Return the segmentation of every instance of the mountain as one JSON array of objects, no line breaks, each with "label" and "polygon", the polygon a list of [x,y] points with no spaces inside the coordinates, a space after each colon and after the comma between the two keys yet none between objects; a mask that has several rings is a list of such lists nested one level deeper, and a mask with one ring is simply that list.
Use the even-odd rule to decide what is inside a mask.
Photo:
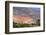
[{"label": "mountain", "polygon": [[[27,16],[31,18],[35,21],[38,19],[40,19],[40,8],[30,7],[13,7],[13,16],[23,16]],[[28,17],[26,17],[26,18],[27,18]]]},{"label": "mountain", "polygon": [[33,19],[31,17],[25,16],[13,16],[13,22],[23,24],[30,24],[34,23]]}]

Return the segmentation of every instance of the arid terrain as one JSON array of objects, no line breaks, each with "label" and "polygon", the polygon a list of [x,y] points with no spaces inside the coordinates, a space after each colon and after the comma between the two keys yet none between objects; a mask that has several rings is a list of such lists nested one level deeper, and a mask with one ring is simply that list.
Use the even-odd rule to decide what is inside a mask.
[{"label": "arid terrain", "polygon": [[13,27],[15,28],[19,27],[17,28],[22,27],[31,27],[40,26],[40,8],[30,7],[13,7]]},{"label": "arid terrain", "polygon": [[13,16],[13,21],[16,23],[20,23],[25,24],[23,23],[27,24],[30,24],[35,23],[31,17],[25,16]]},{"label": "arid terrain", "polygon": [[13,23],[14,25],[12,26],[17,27],[30,27],[37,26],[36,21],[33,20],[33,18],[26,16],[13,16]]}]

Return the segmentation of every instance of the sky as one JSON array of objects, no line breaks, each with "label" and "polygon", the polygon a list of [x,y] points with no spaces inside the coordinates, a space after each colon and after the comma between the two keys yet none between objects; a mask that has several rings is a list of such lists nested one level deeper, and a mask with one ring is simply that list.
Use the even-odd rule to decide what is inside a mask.
[{"label": "sky", "polygon": [[13,15],[16,16],[27,16],[32,17],[30,16],[34,17],[38,17],[39,19],[40,15],[40,8],[32,7],[13,7]]}]

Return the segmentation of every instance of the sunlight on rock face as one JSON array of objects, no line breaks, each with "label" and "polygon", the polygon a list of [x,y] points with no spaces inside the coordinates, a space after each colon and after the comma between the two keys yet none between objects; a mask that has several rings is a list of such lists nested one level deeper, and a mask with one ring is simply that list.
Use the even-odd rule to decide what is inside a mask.
[{"label": "sunlight on rock face", "polygon": [[33,19],[31,17],[25,16],[13,16],[13,21],[16,23],[24,23],[22,24],[26,23],[24,24],[30,24],[34,23]]}]

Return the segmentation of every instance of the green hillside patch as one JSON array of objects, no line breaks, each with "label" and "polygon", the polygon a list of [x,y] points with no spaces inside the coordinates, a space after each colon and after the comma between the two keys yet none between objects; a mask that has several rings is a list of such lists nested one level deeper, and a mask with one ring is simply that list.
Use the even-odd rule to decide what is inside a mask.
[{"label": "green hillside patch", "polygon": [[22,24],[18,23],[14,23],[13,21],[13,28],[17,28],[26,27],[33,27],[37,25],[35,24],[24,24],[20,23]]}]

